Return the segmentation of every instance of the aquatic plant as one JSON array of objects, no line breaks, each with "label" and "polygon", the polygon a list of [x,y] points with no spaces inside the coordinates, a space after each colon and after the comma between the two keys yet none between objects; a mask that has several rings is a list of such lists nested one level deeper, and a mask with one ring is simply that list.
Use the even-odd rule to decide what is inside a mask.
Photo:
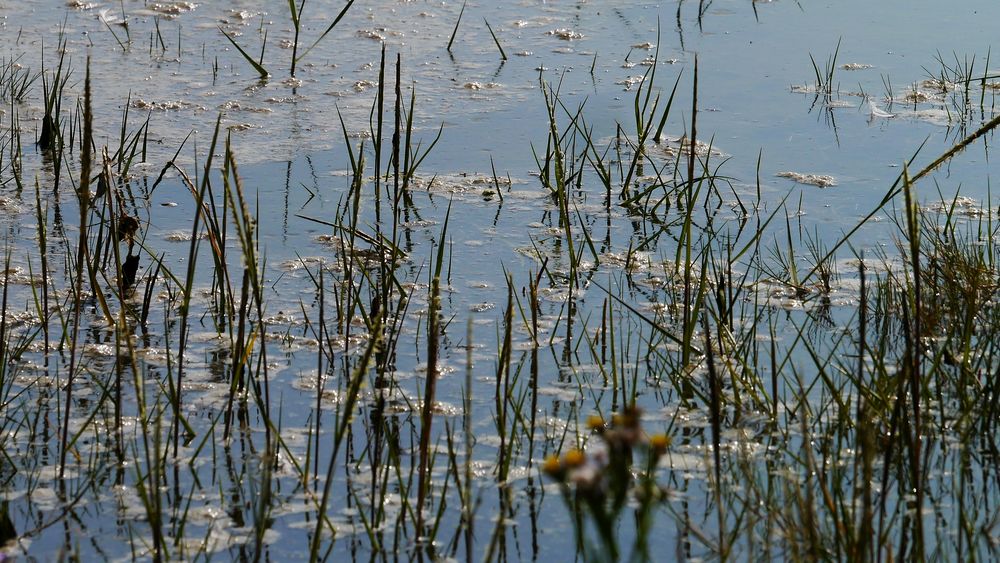
[{"label": "aquatic plant", "polygon": [[[635,515],[636,533],[629,560],[650,560],[649,543],[653,512],[669,494],[667,488],[656,482],[657,463],[670,446],[671,438],[664,434],[647,435],[641,426],[641,412],[635,407],[628,407],[606,421],[598,415],[592,415],[586,423],[598,440],[586,450],[571,449],[560,455],[552,454],[544,461],[543,471],[558,483],[572,518],[577,546],[587,561],[615,561],[625,559],[625,553],[619,545],[615,530],[626,509]],[[587,539],[596,532],[597,544],[593,544]]]},{"label": "aquatic plant", "polygon": [[344,5],[336,16],[319,36],[303,51],[301,55],[298,54],[300,34],[302,26],[302,15],[307,0],[302,0],[296,5],[295,0],[288,0],[289,9],[294,32],[293,44],[290,69],[290,76],[295,78],[296,65],[303,58],[313,49],[337,26],[353,5],[355,0],[345,0]]},{"label": "aquatic plant", "polygon": [[821,93],[827,96],[832,95],[837,88],[834,84],[834,76],[837,66],[837,58],[839,54],[841,43],[839,38],[837,45],[833,53],[827,59],[822,69],[819,66],[811,53],[809,56],[815,76],[815,88],[817,93]]}]

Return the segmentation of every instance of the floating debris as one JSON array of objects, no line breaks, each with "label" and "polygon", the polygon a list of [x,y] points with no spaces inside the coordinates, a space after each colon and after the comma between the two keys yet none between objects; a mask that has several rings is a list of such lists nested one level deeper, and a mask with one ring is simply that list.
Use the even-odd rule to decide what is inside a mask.
[{"label": "floating debris", "polygon": [[429,177],[417,175],[411,180],[411,184],[414,188],[427,190],[431,192],[458,194],[468,193],[481,195],[484,189],[495,188],[496,184],[503,188],[511,186],[512,180],[505,176],[495,178],[491,175],[475,173],[460,173],[456,174],[439,174]]},{"label": "floating debris", "polygon": [[83,353],[88,356],[98,358],[102,357],[107,358],[116,357],[117,353],[116,348],[112,345],[107,344],[87,343],[83,347]]},{"label": "floating debris", "polygon": [[937,79],[928,79],[921,81],[918,85],[919,88],[944,92],[952,91],[959,87],[958,83]]},{"label": "floating debris", "polygon": [[378,81],[366,80],[357,80],[353,85],[354,91],[360,93],[378,85]]},{"label": "floating debris", "polygon": [[629,76],[622,80],[615,82],[615,84],[621,85],[625,86],[625,91],[631,90],[635,86],[643,83],[645,76],[639,75]]},{"label": "floating debris", "polygon": [[937,100],[939,100],[938,96],[930,94],[921,90],[910,90],[903,95],[898,101],[902,101],[910,104],[925,103]]},{"label": "floating debris", "polygon": [[873,68],[873,65],[869,64],[859,63],[847,63],[840,66],[842,70],[852,71],[863,70]]},{"label": "floating debris", "polygon": [[169,111],[185,109],[207,110],[207,108],[190,103],[182,100],[154,101],[148,101],[140,98],[135,98],[131,104],[133,108],[160,111]]},{"label": "floating debris", "polygon": [[470,90],[493,89],[500,87],[500,84],[495,82],[483,83],[474,81],[463,84],[463,88]]},{"label": "floating debris", "polygon": [[20,285],[37,287],[43,285],[44,279],[39,275],[31,275],[22,268],[17,266],[12,266],[4,270],[0,270],[0,286],[3,286],[5,281],[12,285]]},{"label": "floating debris", "polygon": [[378,41],[384,41],[386,38],[386,28],[377,28],[375,29],[362,29],[357,31],[356,34],[359,37],[370,39]]},{"label": "floating debris", "polygon": [[198,5],[191,2],[184,2],[162,3],[157,2],[146,5],[144,9],[135,12],[140,15],[153,15],[162,16],[168,19],[173,19],[184,13],[192,11],[196,9]]},{"label": "floating debris", "polygon": [[[676,157],[679,151],[683,155],[690,155],[691,149],[691,142],[686,136],[678,137],[665,136],[665,142],[661,146],[663,151],[667,157],[672,158]],[[713,144],[705,142],[699,140],[695,142],[694,151],[697,156],[727,157],[728,155]]]},{"label": "floating debris", "polygon": [[406,221],[398,223],[399,227],[410,229],[421,228],[427,228],[438,224],[438,222],[433,220],[415,220],[411,221]]},{"label": "floating debris", "polygon": [[870,99],[868,101],[869,106],[870,114],[872,118],[891,118],[895,117],[895,114],[890,113],[881,109]]},{"label": "floating debris", "polygon": [[921,209],[925,211],[944,214],[957,214],[969,217],[979,217],[983,216],[987,213],[983,208],[980,201],[966,196],[959,196],[952,200],[942,200],[930,203]]},{"label": "floating debris", "polygon": [[776,176],[790,179],[798,183],[812,185],[822,188],[831,187],[837,185],[836,179],[832,175],[806,174],[789,171],[777,172]]},{"label": "floating debris", "polygon": [[278,264],[278,269],[287,272],[291,272],[315,266],[320,266],[324,263],[324,259],[320,257],[309,256],[293,259],[289,259]]},{"label": "floating debris", "polygon": [[[189,242],[193,239],[191,233],[178,230],[164,234],[164,239],[169,242]],[[199,239],[207,239],[207,233],[201,233]]]},{"label": "floating debris", "polygon": [[581,33],[567,28],[560,28],[552,30],[545,33],[551,35],[563,40],[574,40],[581,39],[585,36]]},{"label": "floating debris", "polygon": [[228,18],[243,22],[246,22],[260,16],[266,15],[266,13],[261,11],[241,9],[230,9]]},{"label": "floating debris", "polygon": [[263,108],[243,105],[237,101],[230,100],[221,105],[219,109],[230,111],[242,111],[254,113],[271,113],[274,111],[269,108]]},{"label": "floating debris", "polygon": [[119,17],[119,12],[116,11],[109,8],[104,8],[106,9],[101,9],[98,13],[98,19],[103,23],[107,25],[122,24],[122,22]]}]

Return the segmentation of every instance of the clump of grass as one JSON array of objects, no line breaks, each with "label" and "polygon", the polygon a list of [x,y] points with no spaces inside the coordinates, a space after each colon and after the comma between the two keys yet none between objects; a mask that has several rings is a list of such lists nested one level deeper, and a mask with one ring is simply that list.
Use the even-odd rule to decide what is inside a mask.
[{"label": "clump of grass", "polygon": [[834,76],[836,68],[836,64],[841,44],[840,38],[834,51],[827,59],[822,70],[811,53],[809,56],[814,72],[816,93],[828,96],[832,95],[837,89],[834,84]]},{"label": "clump of grass", "polygon": [[[41,72],[42,83],[44,94],[44,112],[41,129],[36,143],[41,150],[51,150],[58,160],[61,156],[60,142],[62,127],[62,103],[64,91],[70,79],[70,71],[69,64],[65,57],[65,42],[60,42],[57,49],[60,54],[58,63],[54,71],[50,74],[46,74],[44,67]],[[58,179],[58,164],[56,168]]]},{"label": "clump of grass", "polygon": [[289,7],[294,33],[291,63],[290,68],[290,75],[294,78],[297,63],[303,58],[325,38],[339,23],[347,13],[354,3],[355,0],[347,0],[337,15],[326,28],[315,40],[310,46],[303,51],[301,55],[298,55],[300,34],[302,25],[302,14],[307,0],[302,0],[296,5],[295,0],[288,0]]},{"label": "clump of grass", "polygon": [[32,73],[30,69],[21,65],[20,62],[23,56],[9,57],[0,58],[0,99],[13,102],[24,102],[30,94],[31,89],[42,73]]}]

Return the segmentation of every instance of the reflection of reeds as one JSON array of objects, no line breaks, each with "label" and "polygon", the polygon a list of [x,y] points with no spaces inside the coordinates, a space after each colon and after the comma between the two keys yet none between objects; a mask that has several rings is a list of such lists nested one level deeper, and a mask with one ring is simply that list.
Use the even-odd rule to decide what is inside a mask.
[{"label": "reflection of reeds", "polygon": [[351,424],[352,414],[359,399],[361,388],[374,353],[380,343],[378,338],[371,338],[355,368],[347,387],[344,402],[338,411],[333,443],[322,495],[317,506],[318,516],[310,550],[310,561],[315,561],[321,556],[320,549],[322,544],[325,516],[330,497],[338,455]]},{"label": "reflection of reeds", "polygon": [[[71,410],[73,385],[77,367],[77,348],[83,297],[83,273],[86,263],[88,219],[90,200],[90,182],[92,123],[90,66],[88,62],[85,80],[84,101],[83,147],[81,153],[81,180],[77,191],[80,219],[75,272],[75,296],[73,309],[72,334],[70,340],[70,353],[69,374],[67,379],[60,453],[59,472],[60,480],[64,476],[67,452],[69,418]],[[50,100],[47,93],[45,124],[51,121],[49,114],[51,106],[55,106],[55,102]],[[59,92],[55,90],[51,96],[59,97]],[[54,83],[58,82],[58,73]]]}]

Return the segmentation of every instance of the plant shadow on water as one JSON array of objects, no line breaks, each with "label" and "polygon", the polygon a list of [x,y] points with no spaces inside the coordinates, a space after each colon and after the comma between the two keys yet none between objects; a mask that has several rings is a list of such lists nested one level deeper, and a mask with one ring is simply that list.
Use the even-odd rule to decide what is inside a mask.
[{"label": "plant shadow on water", "polygon": [[[768,80],[740,97],[730,83],[772,70],[754,50],[726,59],[740,41],[775,46],[763,31],[811,18],[808,7],[715,1],[643,11],[626,3],[523,7],[516,16],[482,3],[396,3],[386,11],[349,0],[331,6],[289,2],[251,11],[230,3],[61,4],[53,21],[26,4],[11,7],[0,41],[0,206],[4,231],[0,307],[0,558],[59,559],[505,560],[822,559],[883,560],[996,557],[997,454],[998,228],[982,159],[998,123],[989,58],[917,52],[933,62],[915,72],[848,37],[814,39],[833,54],[792,61],[794,86]],[[907,77],[904,92],[875,63],[841,61],[866,56]],[[745,107],[761,91],[779,101]],[[801,115],[787,111],[805,95]]]}]

